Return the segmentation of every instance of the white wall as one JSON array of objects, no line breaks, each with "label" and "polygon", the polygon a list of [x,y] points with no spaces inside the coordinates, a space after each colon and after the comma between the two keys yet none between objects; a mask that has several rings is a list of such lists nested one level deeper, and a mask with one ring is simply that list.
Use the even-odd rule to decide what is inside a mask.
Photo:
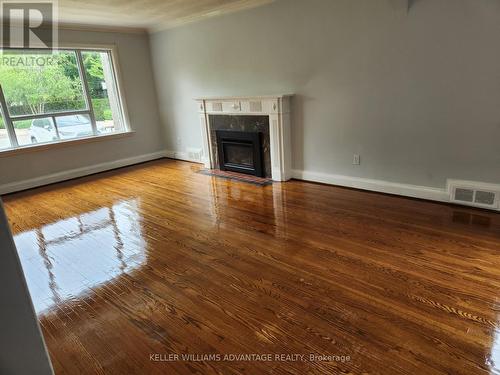
[{"label": "white wall", "polygon": [[2,303],[0,310],[0,374],[7,375],[29,374],[46,375],[53,374],[49,358],[33,307],[21,266],[20,262],[3,208],[2,203],[0,199],[0,299]]},{"label": "white wall", "polygon": [[72,43],[101,45],[106,44],[116,44],[118,51],[118,56],[124,93],[131,125],[135,134],[118,139],[101,141],[48,150],[18,154],[14,156],[0,156],[0,187],[6,184],[12,184],[16,182],[75,169],[83,169],[99,164],[104,164],[122,159],[127,159],[163,150],[163,136],[160,123],[156,93],[152,70],[148,34],[133,34],[93,32],[85,31],[60,30],[60,42],[66,44]]},{"label": "white wall", "polygon": [[[152,55],[167,149],[182,152],[188,146],[201,147],[200,128],[193,97],[207,95],[237,95],[295,93],[293,113],[293,157],[294,169],[367,178],[434,187],[444,187],[447,178],[464,179],[500,183],[500,0],[417,0],[407,15],[404,0],[279,0],[269,5],[157,33],[151,36]],[[362,165],[352,166],[353,153],[361,153]]]}]

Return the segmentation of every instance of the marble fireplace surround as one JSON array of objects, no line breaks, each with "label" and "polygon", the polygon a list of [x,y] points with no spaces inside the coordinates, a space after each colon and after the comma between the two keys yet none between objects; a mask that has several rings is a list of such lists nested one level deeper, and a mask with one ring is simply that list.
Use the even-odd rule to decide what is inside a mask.
[{"label": "marble fireplace surround", "polygon": [[213,133],[210,122],[211,115],[242,116],[242,115],[265,116],[269,116],[269,134],[270,162],[271,178],[275,181],[288,181],[291,177],[291,122],[290,109],[291,95],[278,95],[274,96],[226,97],[206,97],[196,98],[202,134],[203,146],[203,161],[206,168],[213,169],[217,168],[217,162],[213,148],[215,144],[212,138]]}]

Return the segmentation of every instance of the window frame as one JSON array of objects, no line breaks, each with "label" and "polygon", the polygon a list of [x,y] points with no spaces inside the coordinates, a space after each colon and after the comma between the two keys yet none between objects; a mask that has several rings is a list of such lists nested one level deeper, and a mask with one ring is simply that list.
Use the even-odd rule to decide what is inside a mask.
[{"label": "window frame", "polygon": [[[20,151],[35,150],[39,149],[43,150],[57,146],[69,145],[75,143],[84,143],[95,140],[119,137],[129,134],[135,133],[129,124],[129,119],[122,87],[116,45],[78,45],[60,45],[52,50],[74,52],[82,85],[82,94],[87,108],[80,110],[56,112],[48,112],[43,114],[21,115],[11,116],[8,107],[0,82],[0,116],[3,116],[5,127],[7,131],[10,146],[0,150],[0,156],[15,153]],[[119,112],[121,125],[121,130],[105,134],[98,134],[92,101],[89,88],[88,81],[84,67],[82,52],[90,52],[88,51],[106,53],[109,59],[111,73],[112,75],[117,104]],[[39,143],[23,145],[19,145],[15,131],[14,121],[27,120],[33,120],[43,118],[51,119],[57,130],[56,119],[59,117],[70,116],[73,115],[84,115],[89,116],[92,128],[92,136],[69,139],[61,139],[51,142]],[[9,50],[32,51],[46,51],[51,49],[38,47],[30,48],[6,48],[0,47],[0,51]]]}]

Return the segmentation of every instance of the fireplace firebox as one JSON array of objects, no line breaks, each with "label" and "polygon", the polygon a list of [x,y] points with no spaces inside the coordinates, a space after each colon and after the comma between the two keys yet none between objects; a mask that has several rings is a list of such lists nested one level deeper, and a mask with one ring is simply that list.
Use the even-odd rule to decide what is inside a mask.
[{"label": "fireplace firebox", "polygon": [[234,131],[230,130],[216,130],[217,146],[220,170],[236,172],[253,175],[260,177],[264,177],[262,161],[262,151],[261,132]]}]

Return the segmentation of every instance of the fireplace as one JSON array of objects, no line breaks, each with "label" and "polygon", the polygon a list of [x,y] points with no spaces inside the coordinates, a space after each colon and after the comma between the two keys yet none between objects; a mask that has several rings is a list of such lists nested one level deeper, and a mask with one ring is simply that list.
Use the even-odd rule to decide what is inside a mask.
[{"label": "fireplace", "polygon": [[292,160],[291,149],[291,95],[270,95],[272,96],[234,97],[211,97],[197,98],[198,110],[202,133],[203,146],[202,161],[208,170],[228,169],[237,164],[239,172],[255,174],[259,166],[254,165],[256,160],[253,153],[250,158],[248,145],[244,150],[241,145],[226,145],[225,162],[219,163],[220,156],[216,132],[219,130],[249,132],[260,132],[261,152],[256,154],[256,158],[260,156],[263,176],[276,181],[288,181],[291,177],[291,164]]},{"label": "fireplace", "polygon": [[258,177],[264,177],[264,172],[262,160],[262,133],[258,132],[223,130],[216,130],[216,134],[218,157],[220,170],[226,171],[230,171],[254,175]]}]

